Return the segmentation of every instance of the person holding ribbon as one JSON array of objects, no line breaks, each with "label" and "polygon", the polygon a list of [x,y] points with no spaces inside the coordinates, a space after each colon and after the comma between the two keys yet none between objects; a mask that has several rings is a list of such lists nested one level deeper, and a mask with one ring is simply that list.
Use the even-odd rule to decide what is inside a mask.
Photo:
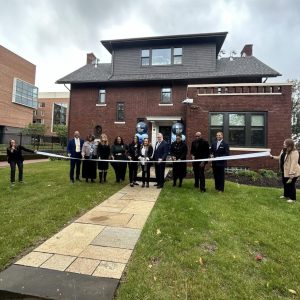
[{"label": "person holding ribbon", "polygon": [[24,147],[20,145],[16,145],[16,141],[12,138],[9,142],[9,146],[7,149],[7,160],[10,166],[10,170],[11,170],[10,174],[10,178],[11,186],[14,186],[15,182],[15,179],[16,165],[18,166],[19,174],[18,179],[20,183],[23,183],[23,164],[24,158],[22,154],[22,151],[24,151],[32,153],[36,153],[37,152],[32,150]]},{"label": "person holding ribbon", "polygon": [[126,154],[126,150],[127,150],[123,140],[121,136],[117,136],[115,139],[114,143],[111,148],[111,155],[113,162],[111,162],[111,164],[114,169],[116,178],[116,182],[120,182],[125,180],[126,171],[127,167],[127,163],[125,162],[118,162],[118,160],[127,160]]},{"label": "person holding ribbon", "polygon": [[185,159],[186,161],[186,157],[188,149],[186,144],[182,141],[182,136],[179,132],[176,135],[176,140],[171,145],[170,155],[171,155],[173,161],[179,161],[174,163],[173,164],[173,187],[175,187],[177,183],[177,179],[179,179],[179,185],[177,186],[181,187],[182,185],[183,178],[186,177],[187,163],[185,162],[178,162]]},{"label": "person holding ribbon", "polygon": [[108,160],[110,156],[110,147],[108,143],[108,139],[106,134],[101,134],[100,139],[100,141],[97,148],[97,157],[101,160],[98,162],[99,178],[99,183],[106,182],[108,167],[108,161],[100,161],[103,160]]},{"label": "person holding ribbon", "polygon": [[286,198],[288,203],[292,203],[296,201],[296,182],[300,174],[300,167],[298,163],[299,157],[299,152],[295,149],[295,145],[293,139],[286,139],[283,145],[283,149],[279,155],[277,156],[270,155],[270,157],[279,161],[281,169],[283,172],[283,178],[282,178],[284,189],[284,195],[280,198]]},{"label": "person holding ribbon", "polygon": [[94,140],[96,140],[94,136],[90,134],[90,135],[87,136],[87,138],[82,147],[82,156],[83,160],[82,173],[82,177],[85,178],[85,179],[87,183],[90,178],[92,183],[94,183],[97,175],[96,174],[96,168],[97,170],[96,162],[91,159],[97,159],[97,145]]},{"label": "person holding ribbon", "polygon": [[[224,192],[225,180],[225,168],[227,165],[227,161],[225,160],[219,160],[217,161],[212,161],[213,175],[214,175],[215,183],[215,189],[219,192]],[[217,158],[218,157],[229,156],[229,146],[223,139],[223,132],[217,132],[216,135],[216,141],[212,143],[211,148],[211,157]]]},{"label": "person holding ribbon", "polygon": [[67,147],[67,153],[70,158],[71,156],[70,163],[70,182],[74,184],[74,176],[75,166],[76,168],[76,180],[81,182],[80,178],[81,154],[82,147],[84,142],[81,138],[80,140],[80,135],[79,131],[75,131],[74,134],[74,138],[70,140],[69,141]]},{"label": "person holding ribbon", "polygon": [[156,142],[154,151],[153,155],[153,159],[155,162],[155,172],[157,184],[154,185],[156,185],[158,189],[163,188],[164,184],[165,163],[168,153],[168,145],[166,141],[164,141],[162,133],[158,133],[157,136],[157,142]]},{"label": "person holding ribbon", "polygon": [[153,152],[153,148],[151,144],[149,144],[149,140],[148,138],[144,138],[143,143],[143,145],[141,146],[138,159],[139,159],[141,163],[142,173],[142,188],[144,188],[146,183],[146,187],[149,188],[150,174],[150,169],[152,164],[149,162],[151,159]]},{"label": "person holding ribbon", "polygon": [[135,135],[131,144],[129,144],[128,148],[127,157],[130,162],[128,162],[129,172],[130,187],[134,187],[134,185],[139,185],[136,181],[138,166],[138,160],[140,148],[140,144],[137,135]]}]

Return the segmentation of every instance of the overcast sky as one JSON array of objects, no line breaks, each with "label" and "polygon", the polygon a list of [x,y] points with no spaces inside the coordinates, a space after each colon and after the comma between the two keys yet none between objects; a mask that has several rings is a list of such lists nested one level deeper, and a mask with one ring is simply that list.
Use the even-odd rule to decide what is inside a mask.
[{"label": "overcast sky", "polygon": [[37,66],[36,77],[36,84],[41,92],[66,90],[63,85],[56,85],[55,81],[81,67],[86,63],[86,53],[92,52],[103,62],[110,62],[110,55],[100,42],[100,40],[165,35],[219,32],[229,31],[223,47],[227,57],[233,49],[239,54],[245,44],[253,44],[254,55],[268,65],[284,75],[275,81],[284,82],[288,79],[300,79],[300,37],[300,0],[161,0],[13,0],[0,0],[0,44],[31,62]]}]

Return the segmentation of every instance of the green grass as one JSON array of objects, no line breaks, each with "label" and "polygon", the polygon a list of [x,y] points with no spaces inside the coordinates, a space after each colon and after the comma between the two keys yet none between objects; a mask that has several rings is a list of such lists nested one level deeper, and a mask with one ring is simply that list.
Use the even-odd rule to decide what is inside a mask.
[{"label": "green grass", "polygon": [[[117,293],[116,299],[261,299],[299,299],[300,289],[300,203],[289,204],[279,199],[282,191],[278,189],[243,186],[233,183],[227,182],[225,194],[218,194],[213,190],[212,181],[208,179],[208,192],[202,195],[194,188],[191,180],[185,180],[183,188],[173,188],[169,182],[161,193],[160,197],[145,226]],[[256,260],[256,254],[261,254],[264,259],[260,261]],[[297,295],[293,295],[288,289],[296,290]]]},{"label": "green grass", "polygon": [[110,170],[107,184],[76,183],[72,186],[69,182],[69,162],[59,161],[52,161],[48,162],[24,165],[24,179],[25,183],[23,185],[16,183],[15,187],[10,188],[9,179],[9,168],[0,168],[0,185],[1,189],[0,198],[0,270],[13,261],[15,257],[28,250],[57,232],[75,218],[104,200],[119,190],[123,185],[114,183],[115,181],[112,170]]}]

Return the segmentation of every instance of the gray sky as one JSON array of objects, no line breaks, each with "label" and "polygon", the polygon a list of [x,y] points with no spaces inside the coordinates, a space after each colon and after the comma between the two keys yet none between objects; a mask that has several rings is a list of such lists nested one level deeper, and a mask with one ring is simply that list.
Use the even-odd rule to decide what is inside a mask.
[{"label": "gray sky", "polygon": [[110,56],[106,49],[100,44],[100,40],[149,36],[215,32],[228,31],[228,35],[223,46],[227,57],[233,49],[239,54],[245,44],[253,44],[254,55],[268,65],[284,75],[275,80],[284,82],[288,79],[300,79],[300,61],[299,57],[300,43],[300,0],[165,0],[25,0],[0,0],[0,44],[33,63],[37,66],[36,83],[41,92],[52,91],[65,91],[64,85],[55,85],[55,81],[84,65],[86,61],[86,53],[93,52],[103,62],[110,62]]}]

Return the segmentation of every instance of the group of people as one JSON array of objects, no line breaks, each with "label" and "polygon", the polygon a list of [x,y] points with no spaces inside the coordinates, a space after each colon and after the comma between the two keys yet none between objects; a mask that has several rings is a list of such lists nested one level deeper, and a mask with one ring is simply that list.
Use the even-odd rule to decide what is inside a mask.
[{"label": "group of people", "polygon": [[[176,139],[171,145],[170,149],[162,134],[158,132],[156,144],[153,148],[147,137],[140,143],[138,137],[134,136],[130,144],[126,146],[121,136],[116,137],[113,144],[110,147],[108,141],[106,134],[102,134],[99,141],[96,142],[94,137],[90,134],[84,142],[80,137],[79,132],[75,130],[74,138],[69,141],[67,148],[67,152],[71,159],[70,178],[71,184],[76,180],[80,181],[80,168],[82,160],[82,177],[87,181],[95,182],[97,175],[97,165],[99,172],[99,179],[100,183],[105,182],[110,161],[115,173],[116,182],[121,182],[125,180],[126,171],[128,164],[130,187],[138,186],[137,179],[138,164],[140,164],[142,171],[142,187],[149,187],[150,173],[150,169],[154,164],[157,188],[163,188],[165,179],[165,168],[168,155],[170,155],[173,162],[173,186],[181,187],[183,180],[186,176],[188,148],[186,144],[182,139],[182,134],[176,134]],[[212,144],[210,149],[208,142],[202,138],[201,132],[197,132],[191,146],[191,156],[194,161],[193,168],[195,181],[194,185],[202,192],[206,192],[205,181],[205,167],[208,162],[199,162],[198,159],[206,159],[212,157],[220,157],[229,155],[229,146],[223,139],[223,132],[218,132],[216,136],[216,142]],[[215,180],[215,188],[220,192],[224,192],[224,175],[226,164],[226,160],[221,160],[212,162],[213,171]],[[74,171],[77,176],[74,178]]]},{"label": "group of people", "polygon": [[[182,139],[181,133],[176,135],[176,141],[171,144],[170,150],[161,133],[157,133],[157,140],[153,148],[148,138],[145,138],[140,145],[138,136],[134,136],[132,141],[129,145],[125,145],[122,137],[118,136],[115,139],[113,145],[109,145],[108,139],[106,134],[101,134],[100,141],[95,141],[94,136],[89,135],[84,142],[80,137],[79,131],[75,131],[74,136],[68,143],[67,148],[67,152],[70,159],[70,180],[73,184],[75,180],[81,181],[80,177],[81,161],[82,163],[82,177],[87,181],[95,182],[98,167],[100,183],[105,183],[107,179],[107,174],[110,162],[114,170],[116,178],[116,182],[124,182],[128,163],[130,186],[140,185],[136,182],[137,178],[138,165],[140,164],[142,171],[142,187],[149,187],[150,174],[150,170],[153,165],[155,169],[156,183],[157,188],[162,188],[164,184],[166,160],[169,153],[173,163],[173,186],[182,186],[182,182],[186,175],[187,165],[186,159],[188,154],[188,148],[186,144]],[[229,145],[223,139],[223,132],[216,132],[216,139],[209,148],[209,143],[201,137],[201,132],[195,132],[195,138],[191,145],[190,154],[191,154],[194,176],[194,186],[202,192],[206,192],[205,179],[205,167],[208,161],[200,161],[198,160],[216,157],[224,157],[229,156]],[[269,155],[271,158],[278,160],[282,176],[282,181],[284,189],[284,193],[281,197],[291,203],[296,200],[296,181],[300,175],[299,154],[292,139],[285,139],[282,150],[278,156]],[[22,150],[33,153],[37,152],[17,144],[13,138],[9,143],[7,150],[7,159],[11,169],[10,180],[12,187],[15,183],[16,165],[19,170],[18,182],[23,183],[23,159]],[[223,160],[212,161],[212,166],[215,183],[215,189],[219,192],[224,192],[225,169],[227,165],[227,161],[225,157]]]}]

